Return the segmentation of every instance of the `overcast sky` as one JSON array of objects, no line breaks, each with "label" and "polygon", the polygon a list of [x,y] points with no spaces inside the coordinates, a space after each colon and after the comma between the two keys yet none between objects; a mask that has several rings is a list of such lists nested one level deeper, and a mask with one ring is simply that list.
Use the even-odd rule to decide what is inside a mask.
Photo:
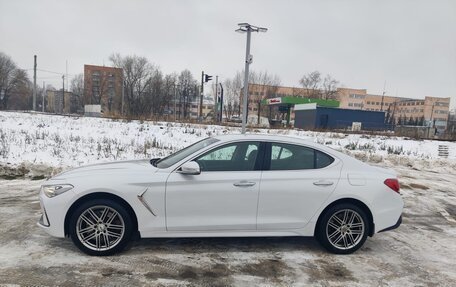
[{"label": "overcast sky", "polygon": [[[317,70],[324,74],[329,74],[341,82],[341,86],[367,89],[369,93],[381,94],[386,80],[386,95],[420,98],[427,96],[452,97],[451,107],[456,107],[456,1],[336,1],[248,1],[244,0],[238,1],[131,1],[44,1],[0,0],[0,51],[10,55],[22,69],[33,69],[33,54],[38,55],[38,68],[63,73],[68,60],[68,74],[83,73],[83,64],[109,65],[109,56],[116,52],[123,55],[134,54],[146,57],[166,73],[177,72],[187,68],[198,78],[202,70],[212,75],[219,75],[222,80],[243,69],[246,36],[235,32],[238,23],[244,22],[269,28],[269,32],[252,35],[253,70],[270,72],[279,76],[284,86],[298,86],[301,75]],[[38,84],[44,81],[60,87],[59,75],[39,71]]]}]

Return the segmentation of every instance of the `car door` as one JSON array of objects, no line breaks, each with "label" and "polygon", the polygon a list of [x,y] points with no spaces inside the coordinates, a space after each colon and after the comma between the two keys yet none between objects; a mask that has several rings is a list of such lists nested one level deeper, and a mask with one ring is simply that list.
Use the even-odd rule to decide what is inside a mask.
[{"label": "car door", "polygon": [[197,231],[234,230],[256,230],[257,205],[261,173],[260,142],[245,141],[226,144],[215,148],[194,159],[200,166],[202,172],[197,175],[186,175],[179,173],[178,169],[170,174],[166,184],[166,222],[168,231]]},{"label": "car door", "polygon": [[257,225],[258,230],[277,229],[296,229],[304,227],[334,190],[339,180],[342,162],[327,154],[309,147],[300,145],[276,142],[267,143],[265,158],[265,169],[262,174],[260,190]]}]

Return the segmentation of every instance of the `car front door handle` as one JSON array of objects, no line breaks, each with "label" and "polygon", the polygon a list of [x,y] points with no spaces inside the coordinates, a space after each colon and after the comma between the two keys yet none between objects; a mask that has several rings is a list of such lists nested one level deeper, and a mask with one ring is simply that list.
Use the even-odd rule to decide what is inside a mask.
[{"label": "car front door handle", "polygon": [[319,186],[329,186],[333,185],[333,182],[331,181],[320,180],[320,181],[313,182],[314,185]]},{"label": "car front door handle", "polygon": [[253,186],[257,183],[253,182],[245,181],[239,181],[241,182],[236,182],[232,184],[236,187],[248,187]]}]

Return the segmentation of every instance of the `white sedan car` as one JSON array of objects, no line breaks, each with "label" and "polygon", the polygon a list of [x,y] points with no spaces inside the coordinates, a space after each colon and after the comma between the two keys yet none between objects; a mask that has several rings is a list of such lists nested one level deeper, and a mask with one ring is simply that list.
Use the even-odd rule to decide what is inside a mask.
[{"label": "white sedan car", "polygon": [[121,251],[133,236],[148,237],[224,237],[271,236],[315,236],[326,249],[334,253],[345,254],[354,252],[362,246],[367,237],[379,232],[395,228],[400,225],[403,202],[399,192],[399,183],[394,171],[370,166],[346,155],[321,145],[297,138],[262,135],[226,135],[204,139],[162,159],[126,161],[93,165],[74,169],[50,178],[41,188],[40,197],[42,216],[38,224],[52,236],[61,237],[69,236],[78,248],[89,255],[109,255]]}]

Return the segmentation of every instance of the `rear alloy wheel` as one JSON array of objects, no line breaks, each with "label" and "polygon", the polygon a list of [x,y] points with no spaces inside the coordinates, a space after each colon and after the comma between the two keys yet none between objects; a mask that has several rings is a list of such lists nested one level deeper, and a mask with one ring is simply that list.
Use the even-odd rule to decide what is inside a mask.
[{"label": "rear alloy wheel", "polygon": [[351,204],[341,204],[330,208],[323,216],[317,230],[317,237],[320,243],[329,251],[338,254],[347,254],[352,253],[361,247],[367,238],[368,230],[369,229],[367,217],[364,211],[356,206]]},{"label": "rear alloy wheel", "polygon": [[71,218],[70,223],[70,236],[77,247],[87,254],[100,256],[107,255],[111,255],[120,251],[128,244],[132,234],[132,223],[130,215],[123,206],[114,201],[110,200],[95,199],[84,203],[76,209]]}]

